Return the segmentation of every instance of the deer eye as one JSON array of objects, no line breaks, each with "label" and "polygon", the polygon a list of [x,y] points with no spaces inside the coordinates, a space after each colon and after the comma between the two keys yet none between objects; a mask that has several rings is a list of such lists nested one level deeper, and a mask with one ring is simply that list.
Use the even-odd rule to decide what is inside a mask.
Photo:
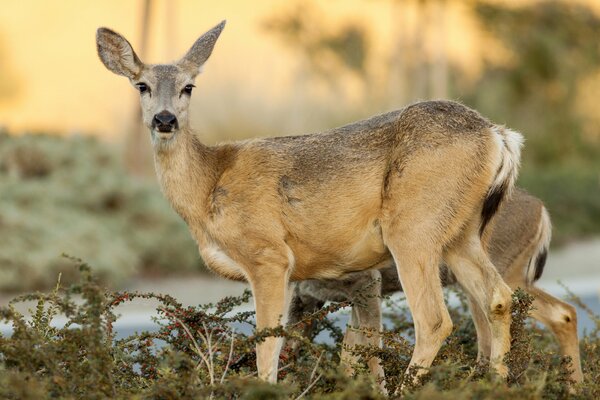
[{"label": "deer eye", "polygon": [[195,86],[192,84],[187,84],[181,92],[189,95],[191,95],[192,91]]},{"label": "deer eye", "polygon": [[140,82],[135,85],[138,89],[141,94],[145,93],[150,91],[150,89],[146,83]]}]

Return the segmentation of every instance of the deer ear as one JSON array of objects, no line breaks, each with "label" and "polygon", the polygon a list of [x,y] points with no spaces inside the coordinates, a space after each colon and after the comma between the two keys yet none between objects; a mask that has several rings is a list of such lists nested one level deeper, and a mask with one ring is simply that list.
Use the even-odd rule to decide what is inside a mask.
[{"label": "deer ear", "polygon": [[128,78],[133,79],[142,71],[143,64],[135,53],[130,43],[121,35],[107,28],[102,27],[97,30],[96,36],[97,50],[99,57],[103,63],[110,71]]},{"label": "deer ear", "polygon": [[183,58],[179,62],[180,65],[192,67],[199,72],[206,61],[210,56],[213,50],[214,46],[222,31],[226,22],[224,19],[223,21],[208,31],[199,38],[197,40]]}]

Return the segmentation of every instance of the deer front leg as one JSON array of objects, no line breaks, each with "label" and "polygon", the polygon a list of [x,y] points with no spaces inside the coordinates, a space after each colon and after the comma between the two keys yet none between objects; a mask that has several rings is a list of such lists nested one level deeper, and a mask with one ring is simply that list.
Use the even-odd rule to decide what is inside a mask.
[{"label": "deer front leg", "polygon": [[[254,298],[255,305],[257,330],[274,327],[285,324],[287,317],[289,302],[289,276],[287,268],[276,267],[270,268],[261,264],[249,278]],[[283,341],[283,337],[269,337],[256,346],[258,375],[260,379],[273,383],[277,382],[278,360]]]}]

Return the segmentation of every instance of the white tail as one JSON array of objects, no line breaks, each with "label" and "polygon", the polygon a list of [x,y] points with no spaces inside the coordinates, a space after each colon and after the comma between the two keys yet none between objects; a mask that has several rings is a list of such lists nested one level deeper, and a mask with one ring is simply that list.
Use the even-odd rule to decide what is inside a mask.
[{"label": "white tail", "polygon": [[500,154],[498,162],[498,169],[493,182],[488,191],[482,210],[481,214],[480,235],[482,235],[487,225],[495,214],[503,200],[512,193],[512,190],[517,180],[520,161],[521,148],[523,144],[523,137],[520,133],[497,125],[491,128],[500,149]]}]

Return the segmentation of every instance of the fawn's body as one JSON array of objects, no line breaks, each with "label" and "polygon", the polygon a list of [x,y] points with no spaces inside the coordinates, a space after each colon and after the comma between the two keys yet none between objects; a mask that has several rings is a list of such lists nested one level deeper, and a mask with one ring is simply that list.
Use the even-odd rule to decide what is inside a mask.
[{"label": "fawn's body", "polygon": [[[546,325],[558,339],[562,354],[571,357],[573,370],[571,377],[575,382],[581,382],[583,378],[581,368],[577,332],[577,316],[575,308],[534,286],[535,281],[541,277],[551,236],[551,226],[547,212],[541,201],[521,190],[516,190],[512,197],[506,201],[486,230],[486,247],[496,268],[512,289],[522,288],[535,297],[531,316]],[[303,314],[314,312],[327,301],[352,301],[357,303],[352,307],[350,326],[345,335],[344,348],[360,344],[379,345],[379,337],[371,332],[367,334],[365,330],[379,330],[381,325],[380,295],[386,295],[402,290],[395,266],[391,266],[378,271],[367,271],[350,275],[340,280],[307,280],[297,284],[292,301],[289,324],[293,324],[301,319]],[[469,306],[473,315],[478,338],[478,359],[491,357],[491,334],[484,315],[477,305],[469,298]],[[446,265],[442,265],[440,272],[443,285],[457,283]],[[383,378],[383,372],[377,360],[369,360],[369,366],[373,374]],[[348,365],[354,361],[349,352],[344,350],[342,360]]]},{"label": "fawn's body", "polygon": [[[474,111],[458,103],[444,101],[417,103],[406,108],[320,134],[295,137],[261,139],[206,147],[187,127],[189,100],[193,80],[210,55],[224,23],[204,34],[179,62],[167,65],[143,65],[125,38],[105,28],[98,29],[97,41],[99,57],[111,71],[127,77],[140,90],[143,119],[151,130],[157,174],[164,194],[188,225],[209,268],[228,278],[248,280],[254,295],[258,329],[278,325],[287,314],[290,280],[334,278],[356,271],[379,268],[395,263],[415,322],[416,344],[411,364],[428,367],[452,328],[437,270],[440,259],[446,259],[458,281],[480,307],[491,330],[491,356],[493,369],[506,376],[503,357],[510,347],[510,290],[489,260],[481,244],[480,233],[514,183],[519,162],[521,135],[489,122]],[[269,338],[256,347],[259,377],[275,382],[281,338]]]}]

